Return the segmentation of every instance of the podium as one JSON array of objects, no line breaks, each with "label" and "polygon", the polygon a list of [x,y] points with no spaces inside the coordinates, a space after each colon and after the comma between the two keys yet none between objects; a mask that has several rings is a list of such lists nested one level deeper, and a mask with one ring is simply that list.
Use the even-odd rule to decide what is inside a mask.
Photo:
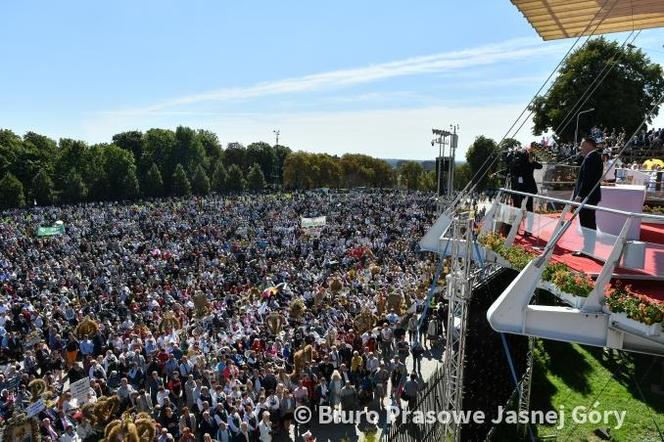
[{"label": "podium", "polygon": [[[619,185],[613,186],[601,186],[601,190],[602,198],[598,206],[630,212],[642,212],[646,194],[646,189],[644,185]],[[626,216],[607,212],[596,211],[596,217],[598,230],[613,235],[618,236],[627,218]],[[640,236],[641,219],[633,219],[627,237],[628,240],[639,240]]]}]

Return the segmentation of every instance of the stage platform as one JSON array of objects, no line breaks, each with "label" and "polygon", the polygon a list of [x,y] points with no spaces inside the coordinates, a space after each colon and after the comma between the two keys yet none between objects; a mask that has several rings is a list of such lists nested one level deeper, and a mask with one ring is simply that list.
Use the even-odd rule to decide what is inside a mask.
[{"label": "stage platform", "polygon": [[[645,242],[645,254],[644,265],[639,269],[630,269],[622,267],[616,267],[613,275],[612,282],[620,280],[625,284],[631,285],[634,291],[654,299],[664,301],[664,225],[658,224],[642,223],[640,231],[640,241]],[[604,263],[601,259],[597,259],[584,256],[574,256],[573,252],[583,248],[583,237],[571,229],[569,234],[565,234],[555,247],[551,261],[564,263],[573,269],[594,278],[598,276]],[[538,254],[551,237],[555,226],[561,214],[552,213],[544,215],[552,221],[536,229],[531,229],[538,234],[524,235],[525,231],[521,228],[514,243]],[[603,244],[598,241],[595,250],[595,256],[607,256],[613,244]]]}]

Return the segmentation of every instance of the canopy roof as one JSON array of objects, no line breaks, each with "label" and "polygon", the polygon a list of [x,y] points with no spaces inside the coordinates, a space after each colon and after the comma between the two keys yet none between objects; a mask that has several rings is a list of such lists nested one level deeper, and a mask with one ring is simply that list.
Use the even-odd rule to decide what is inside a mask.
[{"label": "canopy roof", "polygon": [[543,39],[548,40],[577,37],[583,35],[609,33],[659,27],[664,26],[664,0],[510,0],[519,9]]}]

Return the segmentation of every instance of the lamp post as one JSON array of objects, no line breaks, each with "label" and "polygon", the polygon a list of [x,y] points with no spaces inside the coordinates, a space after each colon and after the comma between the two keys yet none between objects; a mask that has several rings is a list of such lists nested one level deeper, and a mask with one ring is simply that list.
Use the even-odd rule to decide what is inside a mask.
[{"label": "lamp post", "polygon": [[589,108],[578,113],[577,116],[576,120],[575,139],[575,147],[579,146],[578,145],[578,137],[579,121],[579,117],[583,114],[591,112],[595,110],[595,108]]},{"label": "lamp post", "polygon": [[[278,159],[277,158],[276,151],[274,157],[273,177],[273,181],[275,184],[275,188],[279,181]],[[276,149],[279,144],[279,140],[280,130],[273,130],[273,134],[274,133],[276,137],[275,148]]]}]

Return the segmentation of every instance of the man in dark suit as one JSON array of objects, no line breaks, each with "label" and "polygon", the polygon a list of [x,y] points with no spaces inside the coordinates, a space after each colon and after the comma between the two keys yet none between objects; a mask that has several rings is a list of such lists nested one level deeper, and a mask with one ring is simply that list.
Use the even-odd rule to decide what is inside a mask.
[{"label": "man in dark suit", "polygon": [[[597,146],[595,140],[591,138],[587,138],[582,141],[580,148],[583,159],[577,179],[573,196],[575,201],[580,202],[587,198],[587,204],[592,205],[597,205],[601,199],[601,189],[599,183],[603,174],[603,164],[600,152],[597,150]],[[581,227],[589,230],[582,230],[584,242],[583,250],[587,253],[594,248],[596,224],[596,217],[595,210],[583,208],[579,213],[579,220]],[[578,251],[573,254],[579,256],[585,253]]]},{"label": "man in dark suit", "polygon": [[[603,173],[603,163],[595,141],[591,138],[587,138],[582,141],[580,148],[583,159],[576,183],[573,197],[575,201],[580,202],[588,197],[587,203],[591,205],[597,205],[601,199],[601,188],[598,184],[602,177]],[[581,226],[589,229],[596,230],[596,225],[595,210],[587,209],[581,209],[579,216]]]}]

